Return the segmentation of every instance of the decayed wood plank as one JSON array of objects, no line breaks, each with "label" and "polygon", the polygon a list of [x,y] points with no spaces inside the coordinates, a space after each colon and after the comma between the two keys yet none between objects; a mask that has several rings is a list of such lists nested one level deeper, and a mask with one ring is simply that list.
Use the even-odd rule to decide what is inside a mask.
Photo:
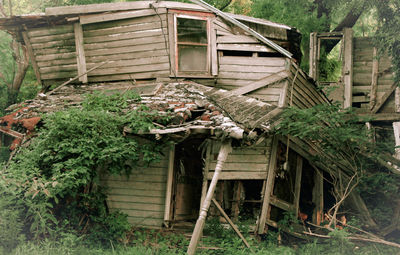
[{"label": "decayed wood plank", "polygon": [[400,89],[398,86],[395,90],[395,110],[398,114],[400,111]]},{"label": "decayed wood plank", "polygon": [[397,87],[397,83],[393,83],[391,87],[381,98],[377,100],[377,102],[375,106],[371,111],[371,113],[377,113],[379,110],[385,103],[390,96],[395,90]]},{"label": "decayed wood plank", "polygon": [[273,139],[268,169],[268,175],[266,180],[265,189],[263,192],[263,200],[260,217],[259,220],[258,230],[258,234],[262,234],[265,233],[265,226],[267,218],[267,214],[269,209],[271,196],[273,188],[275,176],[275,169],[277,157],[278,143],[278,138],[275,136]]},{"label": "decayed wood plank", "polygon": [[131,53],[125,53],[109,55],[102,56],[102,55],[98,56],[94,56],[86,57],[86,61],[88,64],[91,63],[95,63],[102,62],[108,60],[116,60],[114,61],[121,60],[138,60],[142,58],[160,57],[167,56],[168,56],[166,49],[156,49],[158,50],[142,51]]},{"label": "decayed wood plank", "polygon": [[30,42],[30,39],[27,32],[25,31],[22,32],[23,39],[25,43],[29,55],[30,61],[31,59],[32,66],[34,70],[37,81],[40,84],[42,84],[41,80],[41,76],[39,71],[39,67],[34,54],[33,49]]},{"label": "decayed wood plank", "polygon": [[249,44],[256,43],[258,44],[259,42],[258,40],[251,36],[243,35],[228,35],[226,36],[219,36],[217,39],[217,43],[225,43],[229,44],[238,43],[245,43]]},{"label": "decayed wood plank", "polygon": [[139,203],[121,202],[112,201],[112,204],[113,208],[117,209],[117,208],[122,210],[127,209],[135,210],[150,211],[161,211],[164,209],[164,205],[155,204]]},{"label": "decayed wood plank", "polygon": [[129,216],[134,217],[146,218],[159,219],[161,218],[162,220],[163,212],[154,211],[150,211],[136,210],[125,209],[124,212],[125,213]]},{"label": "decayed wood plank", "polygon": [[212,143],[214,143],[210,140],[209,139],[206,150],[205,161],[203,169],[203,177],[202,190],[200,202],[200,206],[202,205],[206,196],[207,191],[208,187],[208,182],[207,178],[209,171],[209,166],[211,159]]},{"label": "decayed wood plank", "polygon": [[29,37],[31,38],[44,36],[57,35],[68,33],[73,33],[73,25],[69,24],[70,25],[63,25],[51,27],[44,27],[31,29],[28,33]]},{"label": "decayed wood plank", "polygon": [[314,181],[314,186],[312,194],[313,202],[315,205],[314,212],[312,216],[312,220],[314,224],[320,225],[323,220],[323,178],[322,174],[323,174],[319,169],[315,168]]},{"label": "decayed wood plank", "polygon": [[[113,41],[124,40],[140,38],[157,36],[162,35],[163,35],[163,30],[160,28],[154,28],[156,29],[141,31],[128,32],[115,34],[106,35],[102,36],[90,37],[85,38],[85,44],[98,43],[112,42]],[[165,28],[164,30],[164,34],[167,34],[167,30]]]},{"label": "decayed wood plank", "polygon": [[[396,147],[400,146],[400,122],[393,122],[393,128],[394,132],[395,144]],[[400,148],[395,148],[395,157],[398,159],[400,159]]]},{"label": "decayed wood plank", "polygon": [[158,63],[142,65],[135,66],[119,67],[112,67],[101,69],[96,70],[90,73],[89,76],[93,76],[110,75],[118,74],[137,73],[155,71],[165,70],[169,70],[169,65],[166,61],[166,63]]},{"label": "decayed wood plank", "polygon": [[[259,154],[230,154],[226,160],[225,162],[228,163],[241,163],[245,162],[260,163],[265,163],[267,159],[265,155],[265,152],[269,151],[271,149],[269,147],[264,150],[260,150],[261,153]],[[216,160],[212,160],[209,162],[216,163]],[[217,155],[215,154],[211,154],[215,156]]]},{"label": "decayed wood plank", "polygon": [[141,45],[145,44],[145,45],[154,43],[163,42],[165,43],[165,39],[163,35],[158,35],[160,36],[154,36],[139,38],[124,40],[113,41],[109,42],[99,43],[85,44],[84,48],[86,49],[84,50],[106,49],[108,48],[109,51],[115,50],[111,48],[117,48],[127,46],[132,46]]},{"label": "decayed wood plank", "polygon": [[54,35],[49,35],[45,36],[35,37],[31,38],[30,41],[32,43],[44,43],[54,41],[72,39],[70,38],[74,38],[74,34],[72,31],[71,33],[67,33]]},{"label": "decayed wood plank", "polygon": [[282,71],[280,72],[275,74],[269,75],[255,82],[251,82],[251,83],[241,88],[236,89],[231,91],[232,94],[237,95],[243,95],[256,90],[263,87],[268,86],[269,84],[277,82],[288,77],[288,75],[286,71]]},{"label": "decayed wood plank", "polygon": [[[157,191],[157,190],[163,193],[165,192],[165,188],[167,188],[163,185],[159,185],[162,184],[158,182],[154,182],[148,183],[150,182],[136,181],[132,181],[128,184],[138,190],[153,190]],[[124,183],[119,181],[107,181],[107,185],[111,188],[116,188],[124,186]]]},{"label": "decayed wood plank", "polygon": [[113,48],[112,50],[104,48],[97,49],[91,50],[86,49],[85,52],[87,57],[94,56],[102,56],[118,54],[127,53],[139,52],[156,50],[165,49],[165,41],[157,43],[157,42],[140,45],[129,46],[125,46],[116,48]]},{"label": "decayed wood plank", "polygon": [[264,66],[260,65],[254,66],[250,64],[248,64],[244,61],[242,65],[231,65],[223,64],[225,65],[220,65],[220,71],[223,72],[238,72],[263,73],[276,73],[285,70],[285,67],[281,66],[270,66],[266,65]]},{"label": "decayed wood plank", "polygon": [[317,71],[318,66],[317,57],[317,34],[318,33],[314,32],[310,34],[310,46],[309,53],[310,51],[309,58],[310,56],[309,63],[309,75],[312,79],[317,80],[318,77],[317,76],[318,72]]},{"label": "decayed wood plank", "polygon": [[246,240],[240,232],[236,225],[230,220],[229,216],[225,213],[223,209],[215,199],[213,197],[212,201],[214,204],[218,209],[223,216],[228,222],[232,228],[233,228],[236,233],[241,239],[248,249],[250,246]]},{"label": "decayed wood plank", "polygon": [[86,27],[84,27],[84,35],[85,39],[87,38],[101,36],[124,33],[150,30],[165,27],[166,18],[163,19],[163,23],[161,23],[158,17],[154,17],[154,21],[148,22],[144,21],[144,22],[137,23],[137,21],[128,23],[125,25],[116,24],[113,26],[106,28],[103,26],[99,27],[101,28],[96,28],[90,29]]},{"label": "decayed wood plank", "polygon": [[[278,103],[278,107],[282,108],[283,107],[287,106],[288,100],[288,96],[289,82],[290,81],[286,80],[282,89],[279,89],[280,93],[280,95]],[[272,90],[272,88],[268,89],[271,90]]]},{"label": "decayed wood plank", "polygon": [[[250,171],[248,172],[254,171],[252,172],[261,171],[266,171],[266,165],[261,163],[244,162],[238,163],[230,163],[226,162],[224,165],[223,170],[226,171]],[[210,172],[215,168],[216,164],[217,163],[211,162],[210,165]]]},{"label": "decayed wood plank", "polygon": [[217,45],[217,49],[220,50],[242,51],[246,51],[263,52],[277,52],[271,48],[268,47],[261,44],[234,44],[224,43],[220,43]]},{"label": "decayed wood plank", "polygon": [[244,64],[248,65],[252,65],[259,66],[259,65],[264,66],[276,66],[285,67],[286,63],[285,59],[284,58],[274,57],[269,58],[271,57],[266,58],[262,57],[255,58],[251,57],[242,57],[228,56],[224,56],[220,58],[220,65],[244,65]]},{"label": "decayed wood plank", "polygon": [[171,219],[171,212],[172,192],[173,183],[174,169],[175,151],[175,147],[174,146],[170,149],[169,154],[168,173],[167,179],[166,190],[165,208],[164,213],[164,220],[168,227],[168,221],[172,220]]},{"label": "decayed wood plank", "polygon": [[[220,180],[262,180],[266,179],[267,175],[267,171],[262,172],[258,172],[240,171],[234,172],[227,170],[223,170],[225,171],[221,173],[219,177]],[[209,172],[207,175],[207,180],[211,180],[213,176],[213,172]]]},{"label": "decayed wood plank", "polygon": [[170,61],[170,75],[174,77],[178,76],[177,75],[177,59],[176,50],[177,50],[176,43],[176,39],[175,22],[175,18],[174,14],[170,13],[169,13],[167,17],[168,17],[168,37]]},{"label": "decayed wood plank", "polygon": [[[153,56],[138,58],[131,59],[117,60],[115,61],[111,64],[104,65],[101,69],[106,69],[120,67],[124,67],[137,66],[153,64],[157,64],[168,63],[168,56],[165,56],[165,53],[164,56]],[[91,64],[87,64],[88,68],[92,67],[96,65],[95,63],[89,63]],[[106,60],[110,60],[112,59],[108,59]]]},{"label": "decayed wood plank", "polygon": [[46,67],[50,67],[67,65],[76,64],[76,55],[75,53],[70,55],[74,57],[73,58],[59,59],[44,61],[37,61],[37,66],[41,68]]},{"label": "decayed wood plank", "polygon": [[211,56],[210,60],[211,66],[211,74],[214,76],[218,75],[218,58],[216,44],[217,44],[217,40],[215,24],[212,20],[210,23],[210,48]]},{"label": "decayed wood plank", "polygon": [[77,67],[78,65],[76,63],[76,58],[75,60],[75,64],[67,65],[60,65],[43,67],[39,68],[41,74],[44,75],[55,72],[75,72],[77,71]]},{"label": "decayed wood plank", "polygon": [[301,187],[302,176],[303,164],[303,158],[299,155],[297,155],[296,170],[295,188],[294,193],[294,203],[296,216],[298,214],[299,210],[299,206]]},{"label": "decayed wood plank", "polygon": [[137,79],[135,80],[142,79],[154,79],[162,77],[168,78],[170,72],[169,69],[165,69],[167,70],[155,71],[144,72],[134,73],[124,74],[110,75],[88,76],[89,82],[98,82],[109,81],[126,80],[130,80]]},{"label": "decayed wood plank", "polygon": [[82,25],[79,23],[75,23],[74,26],[75,41],[76,51],[77,63],[78,75],[81,76],[79,79],[82,83],[87,83],[88,79],[87,74],[83,74],[87,72],[85,54],[84,47],[83,34]]},{"label": "decayed wood plank", "polygon": [[136,18],[146,16],[156,15],[157,13],[162,14],[166,14],[166,9],[164,8],[159,8],[156,13],[153,9],[138,10],[128,11],[124,11],[112,13],[105,13],[88,15],[84,15],[80,16],[80,23],[84,25],[85,24],[97,23],[102,22],[117,20],[133,18]]},{"label": "decayed wood plank", "polygon": [[[165,198],[163,197],[147,197],[137,196],[117,195],[109,194],[108,197],[109,201],[122,202],[141,203],[156,204],[164,205],[165,203]],[[151,185],[149,182],[147,185]]]},{"label": "decayed wood plank", "polygon": [[75,45],[71,46],[63,46],[55,48],[45,49],[37,49],[39,48],[34,49],[34,53],[36,57],[37,58],[41,57],[53,59],[59,59],[56,57],[60,57],[60,59],[65,58],[75,58],[75,55],[66,57],[68,56],[63,57],[63,55],[74,54],[76,49]]},{"label": "decayed wood plank", "polygon": [[75,46],[75,41],[73,37],[70,39],[62,40],[52,41],[44,43],[38,43],[32,44],[32,48],[35,50],[37,49],[54,48],[69,46]]},{"label": "decayed wood plank", "polygon": [[344,65],[343,69],[344,83],[344,108],[348,108],[352,106],[352,97],[353,75],[353,32],[351,28],[345,28],[344,31],[343,39],[344,43]]},{"label": "decayed wood plank", "polygon": [[[255,81],[261,79],[270,74],[274,74],[272,73],[266,73],[268,72],[263,73],[259,73],[243,72],[224,72],[220,71],[218,77],[218,78],[223,79],[234,79],[251,81]],[[249,83],[248,81],[246,85]]]},{"label": "decayed wood plank", "polygon": [[286,201],[280,199],[275,196],[271,196],[270,200],[270,204],[271,204],[285,211],[291,212],[289,211],[294,211],[295,206],[294,205],[289,203]]}]

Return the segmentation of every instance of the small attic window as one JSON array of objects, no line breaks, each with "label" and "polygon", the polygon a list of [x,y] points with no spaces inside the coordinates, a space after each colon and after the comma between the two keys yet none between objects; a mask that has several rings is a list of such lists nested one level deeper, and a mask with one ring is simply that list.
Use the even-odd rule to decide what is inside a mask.
[{"label": "small attic window", "polygon": [[[212,20],[215,16],[210,13],[198,12],[179,10],[171,10],[171,18],[173,18],[173,29],[169,31],[174,31],[174,39],[175,41],[171,50],[171,55],[174,55],[173,64],[171,67],[171,75],[183,77],[207,77],[211,76],[213,63],[211,63],[213,48],[211,44],[211,27]],[[215,50],[215,57],[216,55],[216,48]]]}]

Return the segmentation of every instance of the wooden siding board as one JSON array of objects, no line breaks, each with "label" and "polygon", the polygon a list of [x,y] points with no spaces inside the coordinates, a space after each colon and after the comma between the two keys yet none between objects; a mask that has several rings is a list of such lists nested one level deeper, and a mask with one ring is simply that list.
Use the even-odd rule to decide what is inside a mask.
[{"label": "wooden siding board", "polygon": [[154,29],[141,31],[129,32],[120,33],[101,36],[91,37],[86,37],[85,40],[85,44],[88,45],[94,43],[103,43],[116,41],[140,38],[149,37],[162,35],[167,33],[166,29],[164,29],[164,31],[160,28],[156,28]]},{"label": "wooden siding board", "polygon": [[129,74],[147,72],[169,70],[169,64],[167,63],[153,63],[155,64],[150,64],[134,66],[106,68],[102,69],[103,68],[99,68],[95,70],[88,74],[89,77],[98,76],[110,75],[121,74]]},{"label": "wooden siding board", "polygon": [[243,65],[244,62],[248,65],[252,65],[257,66],[257,65],[266,66],[280,66],[284,67],[286,63],[285,58],[273,57],[260,57],[256,58],[250,57],[242,57],[228,56],[224,56],[220,58],[220,65],[226,65],[224,64],[231,65]]},{"label": "wooden siding board", "polygon": [[104,13],[88,15],[84,15],[80,16],[80,23],[83,24],[97,23],[125,19],[136,18],[140,17],[156,15],[157,13],[161,15],[166,13],[166,9],[164,8],[158,8],[156,12],[154,9],[137,10],[127,11],[123,11],[111,13]]},{"label": "wooden siding board", "polygon": [[77,67],[78,71],[78,75],[81,76],[79,79],[82,83],[87,83],[88,81],[87,74],[84,74],[87,72],[84,47],[84,42],[82,26],[80,23],[75,23],[74,26],[75,41],[76,51]]},{"label": "wooden siding board", "polygon": [[161,50],[139,51],[141,52],[129,53],[125,53],[109,55],[102,56],[102,55],[98,56],[94,56],[86,57],[87,64],[88,63],[100,63],[108,60],[112,60],[116,61],[121,60],[129,60],[133,61],[135,60],[139,60],[143,58],[149,58],[157,56],[159,57],[168,56],[168,54],[165,49],[159,49]]},{"label": "wooden siding board", "polygon": [[261,44],[236,44],[224,43],[220,43],[217,45],[217,49],[220,50],[238,51],[242,51],[261,52],[277,52],[271,48],[268,47]]},{"label": "wooden siding board", "polygon": [[94,50],[85,49],[86,56],[101,56],[118,54],[127,53],[139,52],[156,50],[165,49],[165,42],[163,41],[158,43],[154,42],[150,44],[137,45],[120,47],[119,48],[115,48],[112,50],[100,48],[101,49],[92,49]]},{"label": "wooden siding board", "polygon": [[[165,27],[165,23],[161,23],[157,17],[157,20],[151,22],[141,23],[137,23],[137,19],[133,22],[131,22],[126,25],[120,25],[116,24],[113,26],[108,28],[104,28],[102,27],[98,29],[89,29],[84,26],[83,28],[84,30],[84,37],[87,38],[95,37],[100,36],[105,36],[115,34],[125,33],[150,30]],[[162,22],[166,22],[165,18]]]},{"label": "wooden siding board", "polygon": [[63,25],[46,27],[36,28],[32,29],[28,31],[28,34],[30,38],[48,36],[57,35],[61,35],[67,33],[73,33],[73,25],[71,24],[67,24],[69,25]]},{"label": "wooden siding board", "polygon": [[165,44],[165,39],[163,35],[158,35],[160,36],[155,36],[139,38],[132,39],[126,40],[122,40],[107,42],[92,43],[88,44],[85,43],[85,50],[106,49],[110,51],[115,50],[112,48],[117,48],[121,47],[130,46],[144,45],[151,44],[159,42],[164,42]]},{"label": "wooden siding board", "polygon": [[161,71],[152,71],[148,72],[132,73],[128,74],[112,75],[92,76],[89,75],[88,80],[89,78],[89,82],[99,82],[112,81],[123,80],[144,79],[153,79],[163,77],[167,78],[168,76],[169,78],[169,70],[163,70]]},{"label": "wooden siding board", "polygon": [[248,65],[242,64],[244,65],[231,65],[223,64],[225,65],[220,65],[220,69],[218,69],[222,72],[246,72],[261,73],[276,73],[284,70],[286,69],[282,66],[274,66],[262,65],[256,66]]}]

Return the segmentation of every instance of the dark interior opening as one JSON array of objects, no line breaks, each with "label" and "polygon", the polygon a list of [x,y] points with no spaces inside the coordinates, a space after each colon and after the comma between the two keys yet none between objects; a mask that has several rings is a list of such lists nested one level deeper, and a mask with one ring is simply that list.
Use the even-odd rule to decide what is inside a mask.
[{"label": "dark interior opening", "polygon": [[307,215],[307,219],[304,221],[312,221],[313,211],[315,207],[315,205],[313,201],[313,195],[314,181],[315,171],[313,167],[311,166],[307,160],[303,160],[303,166],[301,182],[300,198],[299,205],[299,211],[303,214]]},{"label": "dark interior opening", "polygon": [[323,195],[324,197],[324,213],[327,212],[335,205],[336,201],[335,197],[333,195],[334,189],[332,177],[327,172],[323,172],[324,182],[323,181],[324,189]]},{"label": "dark interior opening", "polygon": [[199,211],[203,178],[202,171],[203,167],[202,152],[200,146],[204,139],[190,139],[176,145],[175,149],[174,172],[174,195],[173,199],[174,203],[173,210],[173,221],[189,221],[197,219]]},{"label": "dark interior opening", "polygon": [[247,51],[221,51],[223,52],[223,56],[236,56],[251,57],[253,56],[253,52]]},{"label": "dark interior opening", "polygon": [[277,52],[258,52],[258,57],[282,57],[282,54],[281,54]]}]

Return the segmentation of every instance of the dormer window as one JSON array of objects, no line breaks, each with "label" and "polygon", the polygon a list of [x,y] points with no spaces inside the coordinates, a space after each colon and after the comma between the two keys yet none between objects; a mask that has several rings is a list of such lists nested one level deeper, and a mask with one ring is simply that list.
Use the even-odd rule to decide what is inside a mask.
[{"label": "dormer window", "polygon": [[174,39],[173,45],[171,45],[171,56],[174,56],[171,66],[171,75],[181,77],[204,77],[211,76],[212,70],[211,56],[214,48],[211,44],[211,37],[213,36],[211,26],[211,19],[215,16],[209,13],[193,12],[172,10],[172,14],[168,17],[173,19],[173,30],[170,28],[174,33],[173,38],[170,34],[170,39]]}]

